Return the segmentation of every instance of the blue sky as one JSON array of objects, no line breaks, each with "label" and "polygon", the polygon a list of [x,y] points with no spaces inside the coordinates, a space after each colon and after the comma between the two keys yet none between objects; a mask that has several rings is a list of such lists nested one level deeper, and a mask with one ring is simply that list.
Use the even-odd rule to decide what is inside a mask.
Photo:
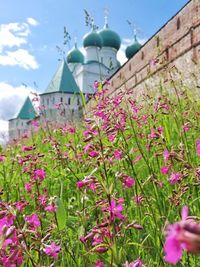
[{"label": "blue sky", "polygon": [[[123,46],[119,54],[119,60],[124,61],[123,51],[128,42],[132,38],[132,34],[126,20],[130,20],[140,28],[140,32],[137,37],[143,42],[148,39],[161,27],[184,5],[189,1],[185,0],[92,0],[36,0],[32,1],[28,0],[7,0],[0,3],[1,16],[0,19],[0,132],[8,127],[6,120],[15,115],[18,111],[28,92],[38,86],[38,91],[43,92],[46,88],[58,66],[60,56],[55,46],[63,47],[63,28],[66,27],[72,38],[71,46],[72,48],[74,38],[77,37],[78,46],[82,47],[82,39],[85,33],[89,31],[85,24],[84,14],[83,9],[86,9],[94,18],[96,24],[102,29],[104,22],[104,12],[105,8],[109,10],[109,24],[110,28],[116,31],[121,37]],[[21,85],[26,83],[27,87]]]}]

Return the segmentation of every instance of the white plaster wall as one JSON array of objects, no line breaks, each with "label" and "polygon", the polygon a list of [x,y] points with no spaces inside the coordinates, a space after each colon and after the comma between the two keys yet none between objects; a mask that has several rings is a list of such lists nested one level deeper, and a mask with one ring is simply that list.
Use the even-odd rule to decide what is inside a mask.
[{"label": "white plaster wall", "polygon": [[14,119],[9,121],[9,140],[17,139],[21,137],[21,136],[29,131],[29,125],[26,123],[30,120]]},{"label": "white plaster wall", "polygon": [[114,68],[118,67],[117,56],[117,50],[113,48],[109,47],[102,47],[100,51],[100,62],[104,64],[106,67],[111,68],[111,61],[112,63],[112,67]]},{"label": "white plaster wall", "polygon": [[85,62],[92,61],[100,61],[100,48],[91,46],[92,47],[86,47],[85,50]]}]

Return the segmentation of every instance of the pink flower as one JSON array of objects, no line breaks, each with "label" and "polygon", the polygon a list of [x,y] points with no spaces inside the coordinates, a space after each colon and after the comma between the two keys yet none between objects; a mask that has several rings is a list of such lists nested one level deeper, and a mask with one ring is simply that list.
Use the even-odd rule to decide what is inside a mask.
[{"label": "pink flower", "polygon": [[123,211],[123,206],[121,204],[117,205],[116,206],[116,202],[115,200],[111,200],[111,204],[108,209],[109,212],[110,210],[111,216],[111,220],[114,220],[115,216],[116,217],[121,220],[125,217],[120,213]]},{"label": "pink flower", "polygon": [[30,183],[26,183],[25,185],[25,189],[27,193],[31,193],[32,189],[32,184]]},{"label": "pink flower", "polygon": [[114,134],[110,134],[109,133],[108,138],[110,142],[114,142],[116,136]]},{"label": "pink flower", "polygon": [[158,136],[156,133],[154,127],[151,131],[150,138],[157,138]]},{"label": "pink flower", "polygon": [[46,176],[46,174],[43,168],[39,169],[37,169],[33,172],[35,173],[34,179],[36,180],[39,180],[40,178],[40,181],[43,181]]},{"label": "pink flower", "polygon": [[34,228],[41,226],[40,225],[40,223],[39,218],[37,214],[31,214],[33,215],[29,215],[25,217],[25,221],[31,226]]},{"label": "pink flower", "polygon": [[44,250],[45,253],[49,256],[54,258],[54,260],[56,260],[58,256],[58,254],[60,250],[60,246],[56,246],[55,242],[52,242],[51,245],[47,246],[46,247]]},{"label": "pink flower", "polygon": [[193,253],[200,252],[200,242],[199,238],[200,228],[200,224],[188,218],[188,209],[185,205],[182,210],[182,221],[168,226],[167,228],[166,239],[164,246],[165,258],[164,256],[165,261],[174,265],[179,262],[182,256],[182,253],[184,249],[185,251]]},{"label": "pink flower", "polygon": [[104,263],[102,262],[98,259],[94,265],[92,266],[95,267],[105,267]]},{"label": "pink flower", "polygon": [[51,204],[52,205],[48,205],[45,209],[45,211],[52,212],[56,212],[57,208],[55,205]]},{"label": "pink flower", "polygon": [[182,128],[184,132],[188,132],[190,130],[190,126],[188,122],[186,124],[185,122],[183,126],[182,127]]},{"label": "pink flower", "polygon": [[5,160],[5,156],[1,155],[0,156],[0,162],[3,162]]},{"label": "pink flower", "polygon": [[19,201],[16,203],[16,209],[20,211],[22,213],[24,209],[27,205],[27,203]]},{"label": "pink flower", "polygon": [[125,267],[142,267],[143,263],[141,260],[142,259],[138,259],[133,262],[129,263],[128,262],[127,260],[124,266]]},{"label": "pink flower", "polygon": [[200,137],[199,137],[196,144],[197,154],[199,157],[200,155]]},{"label": "pink flower", "polygon": [[115,150],[114,152],[114,156],[116,160],[118,160],[122,159],[123,155],[122,151],[118,150]]},{"label": "pink flower", "polygon": [[164,167],[160,168],[161,173],[164,174],[168,174],[170,167],[171,166],[162,166]]},{"label": "pink flower", "polygon": [[33,147],[31,146],[22,146],[22,151],[32,151],[33,149]]},{"label": "pink flower", "polygon": [[92,157],[96,157],[100,154],[96,151],[91,151],[90,153],[89,151],[89,156]]},{"label": "pink flower", "polygon": [[39,126],[39,122],[36,120],[32,120],[31,123],[32,127],[33,125],[36,130]]},{"label": "pink flower", "polygon": [[172,172],[172,173],[169,179],[170,184],[175,184],[180,181],[182,176],[181,173],[177,172],[179,173]]},{"label": "pink flower", "polygon": [[137,195],[139,196],[134,196],[133,199],[134,202],[139,205],[143,200],[143,196],[141,196]]},{"label": "pink flower", "polygon": [[165,150],[164,151],[163,153],[164,161],[166,164],[168,160],[170,155],[169,154],[168,150],[167,149]]},{"label": "pink flower", "polygon": [[132,178],[128,176],[124,177],[123,184],[124,182],[124,189],[132,187],[135,182],[136,181]]},{"label": "pink flower", "polygon": [[77,187],[80,188],[85,186],[86,185],[85,181],[78,181],[76,184]]}]

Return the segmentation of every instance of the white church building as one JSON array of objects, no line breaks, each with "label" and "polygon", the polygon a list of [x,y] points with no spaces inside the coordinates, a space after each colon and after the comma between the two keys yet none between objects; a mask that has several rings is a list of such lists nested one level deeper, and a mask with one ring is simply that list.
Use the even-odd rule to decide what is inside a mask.
[{"label": "white church building", "polygon": [[[75,120],[81,120],[82,116],[82,96],[88,97],[87,96],[95,93],[93,86],[95,81],[103,81],[107,79],[121,66],[117,58],[117,53],[121,45],[121,40],[119,35],[108,27],[107,20],[102,30],[97,31],[93,26],[90,32],[83,37],[83,46],[85,50],[84,55],[80,50],[75,42],[74,47],[69,51],[66,58],[62,61],[44,93],[40,94],[40,112],[36,111],[32,102],[29,97],[25,101],[21,109],[16,117],[9,120],[9,139],[11,140],[20,138],[31,129],[31,120],[37,120],[41,123],[48,120],[49,122],[56,123],[68,123]],[[128,59],[133,56],[140,48],[135,37],[133,43],[127,47],[126,55]]]}]

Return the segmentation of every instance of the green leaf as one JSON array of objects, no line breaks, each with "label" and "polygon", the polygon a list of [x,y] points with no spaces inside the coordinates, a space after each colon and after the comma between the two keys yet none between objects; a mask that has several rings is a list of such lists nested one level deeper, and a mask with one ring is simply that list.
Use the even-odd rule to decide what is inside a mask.
[{"label": "green leaf", "polygon": [[60,199],[58,199],[57,202],[57,207],[56,216],[59,230],[63,230],[65,228],[66,224],[67,217],[65,207],[64,209],[63,201]]}]

